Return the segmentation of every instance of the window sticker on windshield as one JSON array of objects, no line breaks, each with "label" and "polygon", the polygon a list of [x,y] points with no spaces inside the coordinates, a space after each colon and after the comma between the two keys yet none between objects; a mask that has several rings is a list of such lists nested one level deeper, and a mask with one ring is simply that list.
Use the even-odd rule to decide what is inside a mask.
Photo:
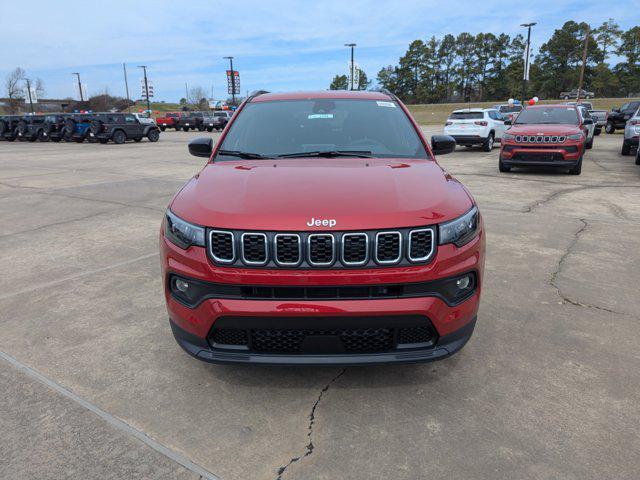
[{"label": "window sticker on windshield", "polygon": [[308,119],[331,119],[333,118],[333,114],[309,114],[308,117]]},{"label": "window sticker on windshield", "polygon": [[385,107],[396,108],[396,106],[394,102],[384,101],[378,101],[376,102],[378,106]]}]

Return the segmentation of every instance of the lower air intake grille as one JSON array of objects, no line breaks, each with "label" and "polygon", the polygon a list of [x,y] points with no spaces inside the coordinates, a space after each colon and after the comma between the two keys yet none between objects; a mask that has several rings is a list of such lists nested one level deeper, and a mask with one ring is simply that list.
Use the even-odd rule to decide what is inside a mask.
[{"label": "lower air intake grille", "polygon": [[308,236],[309,258],[309,263],[313,265],[329,265],[333,263],[334,259],[334,239],[333,235],[327,234],[313,234]]},{"label": "lower air intake grille", "polygon": [[398,334],[398,344],[428,343],[434,341],[434,335],[432,329],[426,326],[415,327],[403,328],[399,329]]},{"label": "lower air intake grille", "polygon": [[399,232],[384,232],[376,234],[376,260],[380,263],[395,263],[401,259],[401,236]]},{"label": "lower air intake grille", "polygon": [[389,351],[393,346],[393,330],[386,328],[364,328],[349,330],[286,330],[256,329],[251,331],[252,349],[259,352],[282,353],[298,353],[309,349],[310,345],[315,342],[319,345],[328,345],[324,340],[335,340],[335,347],[339,351],[362,353],[371,353]]},{"label": "lower air intake grille", "polygon": [[247,345],[247,335],[245,330],[239,329],[215,329],[211,337],[211,341],[217,344],[230,345]]}]

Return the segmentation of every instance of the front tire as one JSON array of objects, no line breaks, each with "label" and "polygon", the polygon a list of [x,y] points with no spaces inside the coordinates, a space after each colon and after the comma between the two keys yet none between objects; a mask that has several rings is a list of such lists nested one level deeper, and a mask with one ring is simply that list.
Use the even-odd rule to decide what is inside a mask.
[{"label": "front tire", "polygon": [[499,158],[499,171],[503,173],[507,173],[511,171],[511,167],[507,166],[503,163],[502,158]]},{"label": "front tire", "polygon": [[631,153],[631,146],[628,142],[624,141],[623,142],[621,150],[621,155],[626,156],[630,155]]},{"label": "front tire", "polygon": [[159,139],[160,135],[158,131],[159,130],[150,130],[147,135],[147,139],[148,138],[150,142],[157,142]]},{"label": "front tire", "polygon": [[41,130],[38,134],[38,140],[41,142],[49,142],[51,139],[51,137],[43,131]]},{"label": "front tire", "polygon": [[563,100],[569,100],[570,97],[567,95],[566,94],[563,98],[565,99]]},{"label": "front tire", "polygon": [[116,130],[118,131],[115,131],[112,137],[113,141],[117,144],[121,144],[125,143],[127,137],[126,136],[125,132],[121,130]]},{"label": "front tire", "polygon": [[635,163],[636,165],[640,165],[640,147],[639,147],[636,154]]},{"label": "front tire", "polygon": [[615,127],[613,123],[608,121],[605,127],[605,132],[608,134],[613,134],[615,131]]},{"label": "front tire", "polygon": [[166,129],[166,127],[159,127],[162,132],[164,132]]},{"label": "front tire", "polygon": [[594,136],[597,136],[601,134],[602,129],[600,128],[596,128],[594,131]]},{"label": "front tire", "polygon": [[586,144],[586,149],[592,149],[593,145],[593,141],[594,141],[592,137],[591,140],[589,140]]},{"label": "front tire", "polygon": [[568,173],[571,175],[580,175],[581,173],[581,169],[582,165],[583,157],[581,156],[577,163],[575,167],[571,168]]},{"label": "front tire", "polygon": [[183,131],[186,132],[190,131],[189,130],[189,127],[183,127]]}]

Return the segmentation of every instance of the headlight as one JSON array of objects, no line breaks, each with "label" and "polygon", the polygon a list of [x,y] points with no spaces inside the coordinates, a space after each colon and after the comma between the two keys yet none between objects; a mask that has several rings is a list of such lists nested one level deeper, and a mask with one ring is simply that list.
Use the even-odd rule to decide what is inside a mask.
[{"label": "headlight", "polygon": [[470,211],[454,220],[439,225],[439,245],[452,243],[460,247],[468,243],[477,235],[479,227],[479,211],[475,205]]},{"label": "headlight", "polygon": [[166,211],[166,221],[165,236],[173,243],[181,248],[186,249],[191,246],[205,246],[205,228],[186,222],[178,217],[169,210]]},{"label": "headlight", "polygon": [[505,132],[502,136],[502,140],[513,140],[515,139],[515,135],[510,134],[506,133]]},{"label": "headlight", "polygon": [[581,140],[585,137],[581,134],[571,134],[573,135],[568,135],[567,138],[573,140]]}]

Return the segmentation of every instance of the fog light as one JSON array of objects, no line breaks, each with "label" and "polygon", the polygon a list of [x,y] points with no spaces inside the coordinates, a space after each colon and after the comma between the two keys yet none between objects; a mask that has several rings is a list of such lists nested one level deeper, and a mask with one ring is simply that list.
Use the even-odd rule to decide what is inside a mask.
[{"label": "fog light", "polygon": [[470,280],[470,276],[466,276],[461,278],[456,281],[456,286],[457,286],[459,290],[464,290],[468,288],[470,284],[471,278]]},{"label": "fog light", "polygon": [[179,278],[175,280],[175,286],[177,290],[184,293],[187,292],[189,286],[188,282],[182,279]]}]

